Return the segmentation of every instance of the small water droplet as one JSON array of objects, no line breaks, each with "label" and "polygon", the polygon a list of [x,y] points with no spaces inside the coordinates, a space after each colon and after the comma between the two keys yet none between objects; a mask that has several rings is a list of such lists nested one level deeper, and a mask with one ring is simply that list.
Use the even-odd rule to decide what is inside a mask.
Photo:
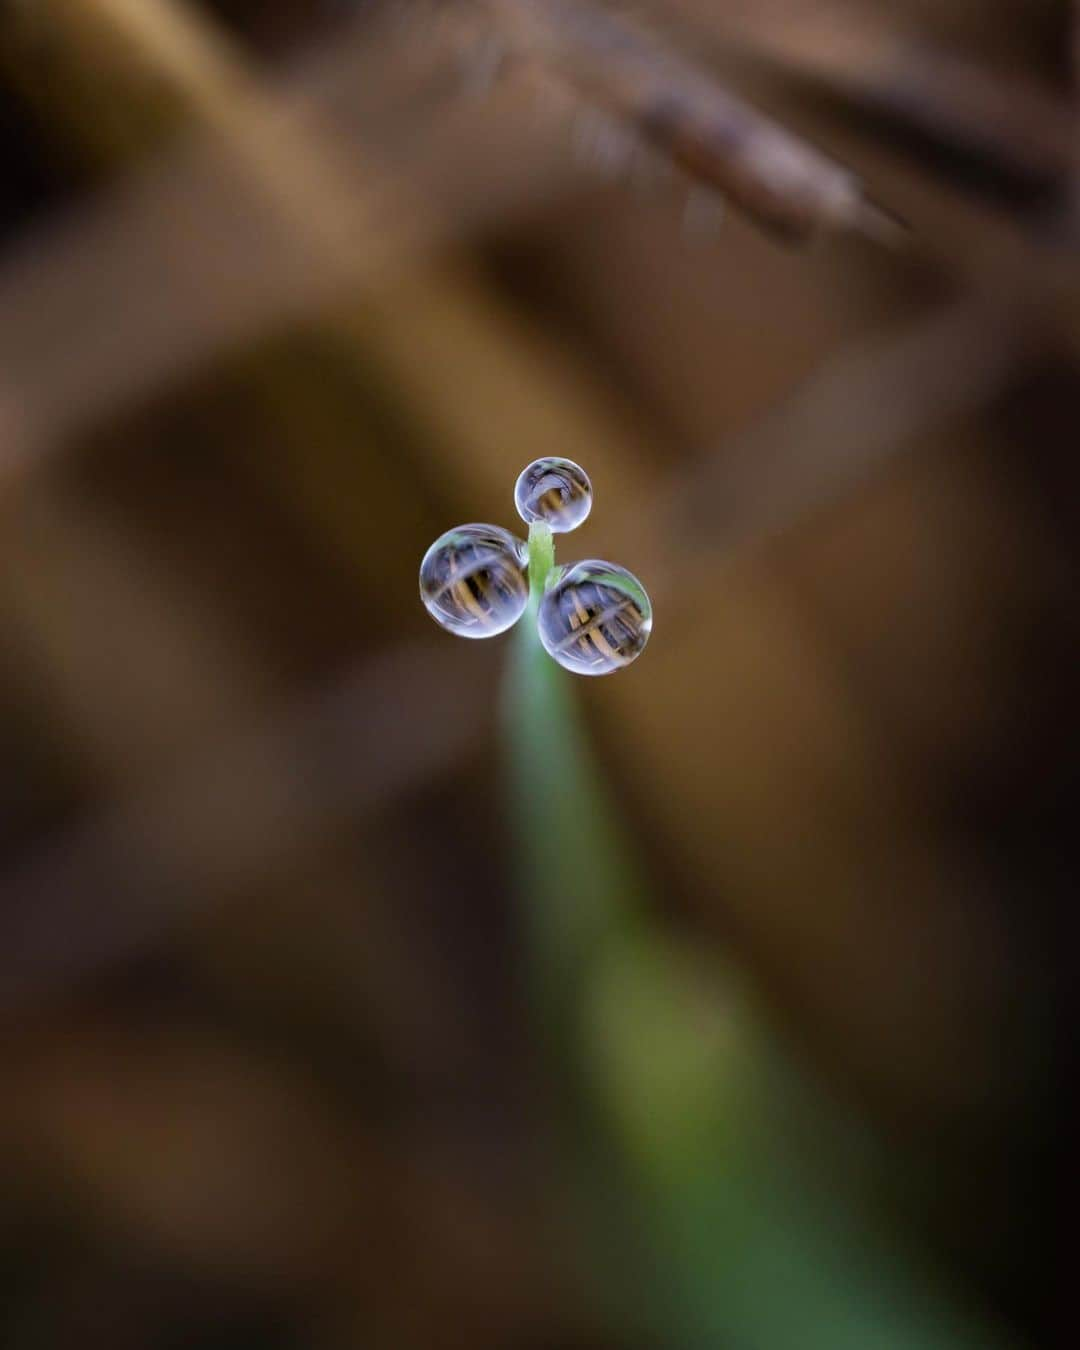
[{"label": "small water droplet", "polygon": [[505,631],[520,618],[528,603],[527,548],[525,542],[497,525],[467,524],[446,532],[427,550],[420,567],[420,594],[427,611],[440,626],[457,635],[469,638],[489,638]]},{"label": "small water droplet", "polygon": [[520,474],[515,487],[515,504],[520,515],[525,522],[545,521],[554,533],[568,532],[581,524],[589,514],[592,504],[592,486],[587,474],[579,465],[566,458],[550,457],[534,461]]},{"label": "small water droplet", "polygon": [[645,648],[652,626],[652,606],[642,584],[625,568],[603,561],[586,559],[561,570],[541,601],[538,619],[539,638],[546,651],[560,665],[575,674],[606,675],[631,664]]}]

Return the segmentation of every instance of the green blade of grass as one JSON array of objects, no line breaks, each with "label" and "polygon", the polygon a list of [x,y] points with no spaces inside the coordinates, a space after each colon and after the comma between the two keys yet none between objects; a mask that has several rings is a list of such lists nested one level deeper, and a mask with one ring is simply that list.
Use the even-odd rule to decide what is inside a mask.
[{"label": "green blade of grass", "polygon": [[792,1074],[754,1018],[735,981],[709,977],[650,918],[642,870],[604,787],[573,692],[573,677],[551,661],[539,642],[535,616],[554,562],[551,533],[534,525],[530,533],[530,607],[518,626],[504,709],[518,877],[524,901],[532,1006],[550,1069],[563,1094],[560,1140],[607,1225],[593,1213],[590,1240],[604,1245],[613,1304],[623,1305],[624,1320],[687,1350],[713,1346],[742,1350],[971,1350],[994,1341],[917,1273],[905,1254],[831,1195],[827,1180],[811,1185],[773,1127],[773,1112],[799,1110],[823,1119],[828,1111],[807,1084],[792,1107]]}]

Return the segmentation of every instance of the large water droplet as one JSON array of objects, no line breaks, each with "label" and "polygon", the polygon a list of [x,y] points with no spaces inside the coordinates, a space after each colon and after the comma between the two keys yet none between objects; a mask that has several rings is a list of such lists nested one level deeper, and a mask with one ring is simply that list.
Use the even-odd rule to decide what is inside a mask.
[{"label": "large water droplet", "polygon": [[652,627],[652,606],[642,584],[625,568],[599,560],[586,560],[561,569],[554,584],[546,591],[539,608],[539,637],[546,651],[558,664],[579,675],[605,675],[627,666],[642,654]]},{"label": "large water droplet", "polygon": [[449,631],[467,638],[489,638],[506,630],[520,618],[528,603],[527,546],[522,540],[496,525],[467,524],[446,532],[427,550],[420,567],[420,594],[425,607],[438,624]]}]

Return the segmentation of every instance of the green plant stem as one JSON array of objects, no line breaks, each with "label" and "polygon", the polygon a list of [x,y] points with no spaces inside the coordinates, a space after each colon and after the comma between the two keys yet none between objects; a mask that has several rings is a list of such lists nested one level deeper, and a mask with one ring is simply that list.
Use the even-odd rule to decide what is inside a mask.
[{"label": "green plant stem", "polygon": [[508,675],[504,708],[509,775],[515,807],[518,875],[526,904],[534,966],[535,995],[545,1017],[563,1022],[571,1014],[567,978],[623,919],[636,887],[637,871],[619,842],[617,825],[588,750],[586,733],[573,692],[573,678],[545,653],[537,633],[537,612],[555,567],[554,538],[546,522],[533,522],[529,534],[530,603],[515,632],[512,667]]},{"label": "green plant stem", "polygon": [[553,532],[548,524],[542,521],[535,521],[530,524],[529,535],[529,562],[528,567],[530,587],[530,600],[536,608],[544,593],[548,578],[554,567],[555,556]]},{"label": "green plant stem", "polygon": [[536,1027],[557,1092],[557,1131],[581,1193],[595,1201],[578,1237],[607,1260],[604,1285],[621,1315],[632,1323],[642,1318],[676,1350],[760,1350],[970,1350],[993,1343],[912,1270],[904,1258],[792,1157],[776,1122],[793,1113],[804,1121],[820,1116],[836,1139],[844,1134],[811,1083],[801,1087],[760,1027],[735,983],[715,968],[705,972],[650,915],[635,846],[622,827],[590,748],[570,675],[549,658],[537,637],[537,611],[554,569],[554,540],[543,523],[529,527],[529,608],[517,627],[504,707],[509,783],[530,995]]}]

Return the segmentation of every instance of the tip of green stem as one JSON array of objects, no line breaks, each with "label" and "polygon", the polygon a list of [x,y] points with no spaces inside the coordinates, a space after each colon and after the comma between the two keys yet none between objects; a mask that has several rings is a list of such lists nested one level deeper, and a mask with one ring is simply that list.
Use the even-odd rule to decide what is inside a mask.
[{"label": "tip of green stem", "polygon": [[543,521],[535,521],[530,524],[529,533],[529,561],[528,566],[531,597],[534,604],[538,604],[543,594],[549,576],[554,566],[554,537],[550,525]]}]

